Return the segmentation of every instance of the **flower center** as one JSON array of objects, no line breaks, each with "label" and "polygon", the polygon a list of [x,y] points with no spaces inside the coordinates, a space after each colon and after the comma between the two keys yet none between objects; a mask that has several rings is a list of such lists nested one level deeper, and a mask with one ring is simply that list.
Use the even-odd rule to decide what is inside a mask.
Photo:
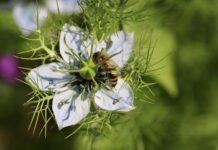
[{"label": "flower center", "polygon": [[93,87],[94,89],[94,91],[98,89],[100,85],[104,85],[103,86],[110,89],[116,86],[117,84],[118,78],[120,75],[120,71],[116,63],[106,54],[102,52],[97,52],[95,53],[94,53],[93,57],[86,61],[80,61],[81,65],[81,68],[78,70],[72,70],[69,72],[75,73],[76,77],[76,80],[73,80],[71,84],[74,85],[78,85],[85,91],[92,91]]},{"label": "flower center", "polygon": [[86,62],[82,62],[82,66],[80,71],[79,73],[82,78],[88,80],[93,80],[95,77],[98,71],[98,67],[97,66],[93,61],[94,60],[90,59]]}]

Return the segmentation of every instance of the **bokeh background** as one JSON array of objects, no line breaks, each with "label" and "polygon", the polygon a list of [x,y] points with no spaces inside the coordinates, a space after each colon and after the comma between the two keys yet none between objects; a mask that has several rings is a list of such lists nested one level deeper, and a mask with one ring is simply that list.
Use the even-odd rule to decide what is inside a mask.
[{"label": "bokeh background", "polygon": [[[47,138],[40,136],[31,134],[27,129],[30,118],[29,109],[22,106],[26,100],[26,96],[29,91],[28,87],[18,82],[12,82],[4,77],[4,71],[0,72],[1,79],[0,82],[0,150],[68,150],[92,149],[96,150],[176,150],[218,150],[218,38],[218,0],[211,0],[148,0],[144,7],[147,11],[147,18],[145,22],[129,24],[126,28],[133,31],[139,35],[142,31],[146,33],[151,33],[151,38],[155,43],[154,60],[161,60],[158,65],[160,69],[154,72],[148,79],[158,84],[152,86],[155,101],[153,104],[141,102],[136,102],[137,111],[128,115],[130,122],[124,123],[114,127],[114,131],[109,136],[97,138],[91,146],[88,139],[80,138],[78,134],[67,140],[63,139],[66,135],[62,132],[58,131],[56,127],[49,129]],[[11,54],[15,54],[26,47],[26,41],[20,37],[20,32],[14,21],[9,1],[0,0],[0,55]],[[29,62],[19,60],[17,63],[21,66],[26,66]]]}]

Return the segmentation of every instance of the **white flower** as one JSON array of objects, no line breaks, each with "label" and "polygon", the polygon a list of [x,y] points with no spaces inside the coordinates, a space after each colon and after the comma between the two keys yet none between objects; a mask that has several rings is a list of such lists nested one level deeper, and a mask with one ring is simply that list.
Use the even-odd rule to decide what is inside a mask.
[{"label": "white flower", "polygon": [[[89,63],[85,63],[85,67],[81,68],[81,62],[89,62],[92,49],[94,50],[93,53],[99,52],[103,49],[105,49],[107,54],[114,57],[110,57],[120,68],[124,66],[130,56],[133,46],[133,33],[129,33],[121,31],[114,34],[109,37],[104,41],[100,43],[90,40],[92,39],[78,28],[66,24],[61,31],[59,49],[60,47],[60,53],[64,61],[64,62],[51,63],[37,67],[30,72],[27,77],[27,81],[44,91],[51,91],[55,93],[53,100],[52,107],[59,129],[69,126],[77,124],[89,113],[91,100],[89,93],[90,88],[94,88],[93,78],[102,72],[95,72],[95,64]],[[134,109],[133,101],[134,97],[131,87],[120,78],[118,80],[115,86],[109,89],[99,82],[99,87],[93,96],[95,105],[105,110],[112,111],[127,112]],[[87,72],[73,73],[73,69],[84,70]],[[85,87],[88,83],[88,87],[84,90],[81,86]],[[74,68],[71,70],[70,67]],[[84,97],[84,92],[86,93]]]},{"label": "white flower", "polygon": [[53,13],[58,13],[59,10],[61,12],[59,13],[70,15],[73,13],[80,13],[81,11],[81,9],[79,5],[77,0],[56,0],[58,1],[54,0],[47,0],[46,3],[47,6],[49,10]]},{"label": "white flower", "polygon": [[[44,21],[46,18],[48,14],[47,9],[43,7],[39,6],[35,6],[35,5],[31,3],[29,4],[24,4],[20,3],[16,5],[15,6],[13,9],[13,15],[16,23],[20,29],[23,35],[27,35],[26,36],[32,33],[32,32],[37,30],[37,16],[38,18],[38,22],[40,26]],[[38,16],[37,14],[38,11]]]}]

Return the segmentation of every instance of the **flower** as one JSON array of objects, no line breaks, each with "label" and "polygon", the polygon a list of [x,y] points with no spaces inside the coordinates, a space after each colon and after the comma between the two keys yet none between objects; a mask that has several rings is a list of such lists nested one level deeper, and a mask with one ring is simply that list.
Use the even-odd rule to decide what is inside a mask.
[{"label": "flower", "polygon": [[0,76],[5,80],[11,83],[13,83],[17,81],[15,80],[21,77],[21,73],[18,67],[18,60],[11,54],[2,54],[0,57],[0,72],[1,72]]},{"label": "flower", "polygon": [[[89,35],[83,32],[80,28],[66,24],[65,24],[61,32],[59,44],[60,52],[63,59],[59,58],[59,62],[55,62],[42,65],[30,71],[27,77],[27,81],[41,90],[54,92],[54,95],[52,105],[53,112],[59,129],[69,126],[77,124],[89,113],[92,100],[95,106],[108,111],[112,111],[127,112],[134,109],[133,101],[134,97],[131,87],[122,79],[120,77],[118,70],[126,64],[133,48],[133,33],[129,33],[120,31],[108,37],[105,41],[99,42],[92,40]],[[103,56],[107,56],[106,59],[102,60]]]},{"label": "flower", "polygon": [[[37,28],[38,25],[41,26],[42,24],[46,19],[49,11],[53,13],[57,13],[60,12],[61,14],[65,14],[70,15],[73,13],[79,13],[81,12],[81,8],[79,5],[77,0],[57,0],[57,2],[53,0],[46,0],[45,4],[47,4],[45,6],[41,6],[41,5],[38,6],[32,3],[27,4],[22,3],[18,3],[13,9],[13,15],[16,23],[20,29],[23,35],[27,36],[31,34],[32,32],[36,31],[38,27]],[[38,23],[37,22],[38,19]]]},{"label": "flower", "polygon": [[[31,3],[29,4],[24,4],[20,3],[16,5],[15,6],[13,9],[13,15],[16,23],[20,29],[23,35],[27,36],[32,33],[32,32],[37,30],[37,21],[38,19],[38,24],[41,25],[47,17],[48,13],[47,9],[41,6],[35,6],[35,5]],[[38,11],[38,16],[37,14]]]},{"label": "flower", "polygon": [[47,0],[46,3],[46,4],[48,8],[52,13],[56,13],[61,12],[59,13],[70,15],[73,13],[80,13],[81,11],[81,9],[79,5],[77,0],[57,0],[57,2],[53,0]]}]

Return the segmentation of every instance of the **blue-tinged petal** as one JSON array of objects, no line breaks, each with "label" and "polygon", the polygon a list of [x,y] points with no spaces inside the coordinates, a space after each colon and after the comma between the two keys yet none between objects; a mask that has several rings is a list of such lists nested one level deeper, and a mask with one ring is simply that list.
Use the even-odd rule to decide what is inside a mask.
[{"label": "blue-tinged petal", "polygon": [[[60,12],[61,14],[65,14],[70,15],[74,13],[80,13],[81,11],[81,7],[79,5],[77,0],[57,0],[57,1],[55,0],[47,0],[46,3],[46,4],[48,8],[52,13],[56,13]],[[58,5],[57,3],[58,2]]]},{"label": "blue-tinged petal", "polygon": [[134,35],[135,34],[131,33],[120,31],[110,36],[109,40],[111,41],[111,44],[107,50],[108,55],[115,55],[115,56],[111,58],[116,62],[119,67],[123,67],[127,62],[131,54],[133,48],[134,42]]},{"label": "blue-tinged petal", "polygon": [[68,86],[62,88],[57,91],[53,99],[53,102],[52,107],[55,117],[58,127],[61,130],[63,128],[74,125],[78,124],[82,119],[86,117],[90,110],[90,103],[89,99],[82,100],[81,97],[82,94],[77,91],[73,89],[73,87]]},{"label": "blue-tinged petal", "polygon": [[60,63],[51,63],[49,64],[42,65],[36,68],[31,70],[29,74],[27,75],[26,80],[35,87],[36,87],[43,91],[55,91],[63,86],[70,83],[70,79],[74,78],[68,73],[64,72],[58,72],[57,70],[62,68],[63,70],[63,65]]},{"label": "blue-tinged petal", "polygon": [[[25,5],[23,4],[17,4],[13,9],[13,15],[16,23],[19,27],[23,35],[28,35],[34,31],[38,30],[37,29],[37,16],[38,18],[38,22],[40,26],[44,21],[46,18],[48,14],[47,9],[44,8],[39,6],[37,7],[32,4]],[[38,11],[38,16],[37,14]]]},{"label": "blue-tinged petal", "polygon": [[91,46],[91,42],[90,38],[89,38],[82,32],[80,28],[73,26],[71,26],[67,24],[65,24],[61,32],[59,46],[60,44],[60,53],[65,61],[69,63],[72,63],[76,61],[77,59],[75,55],[74,54],[81,56],[79,57],[83,57],[87,58],[88,57],[88,53],[87,48]]},{"label": "blue-tinged petal", "polygon": [[96,105],[103,109],[110,111],[114,111],[127,112],[132,110],[135,108],[133,103],[134,97],[133,92],[130,86],[121,79],[119,79],[117,84],[116,87],[111,90],[109,90],[102,88],[98,91],[96,92],[95,97],[95,101]]},{"label": "blue-tinged petal", "polygon": [[61,32],[59,46],[60,44],[60,53],[63,58],[66,62],[71,63],[78,61],[78,60],[75,56],[75,54],[78,55],[84,59],[88,59],[90,55],[91,51],[92,48],[93,52],[100,51],[101,49],[106,47],[106,44],[103,42],[99,43],[95,42],[97,41],[93,42],[88,34],[83,32],[80,28],[66,24],[65,24]]}]

